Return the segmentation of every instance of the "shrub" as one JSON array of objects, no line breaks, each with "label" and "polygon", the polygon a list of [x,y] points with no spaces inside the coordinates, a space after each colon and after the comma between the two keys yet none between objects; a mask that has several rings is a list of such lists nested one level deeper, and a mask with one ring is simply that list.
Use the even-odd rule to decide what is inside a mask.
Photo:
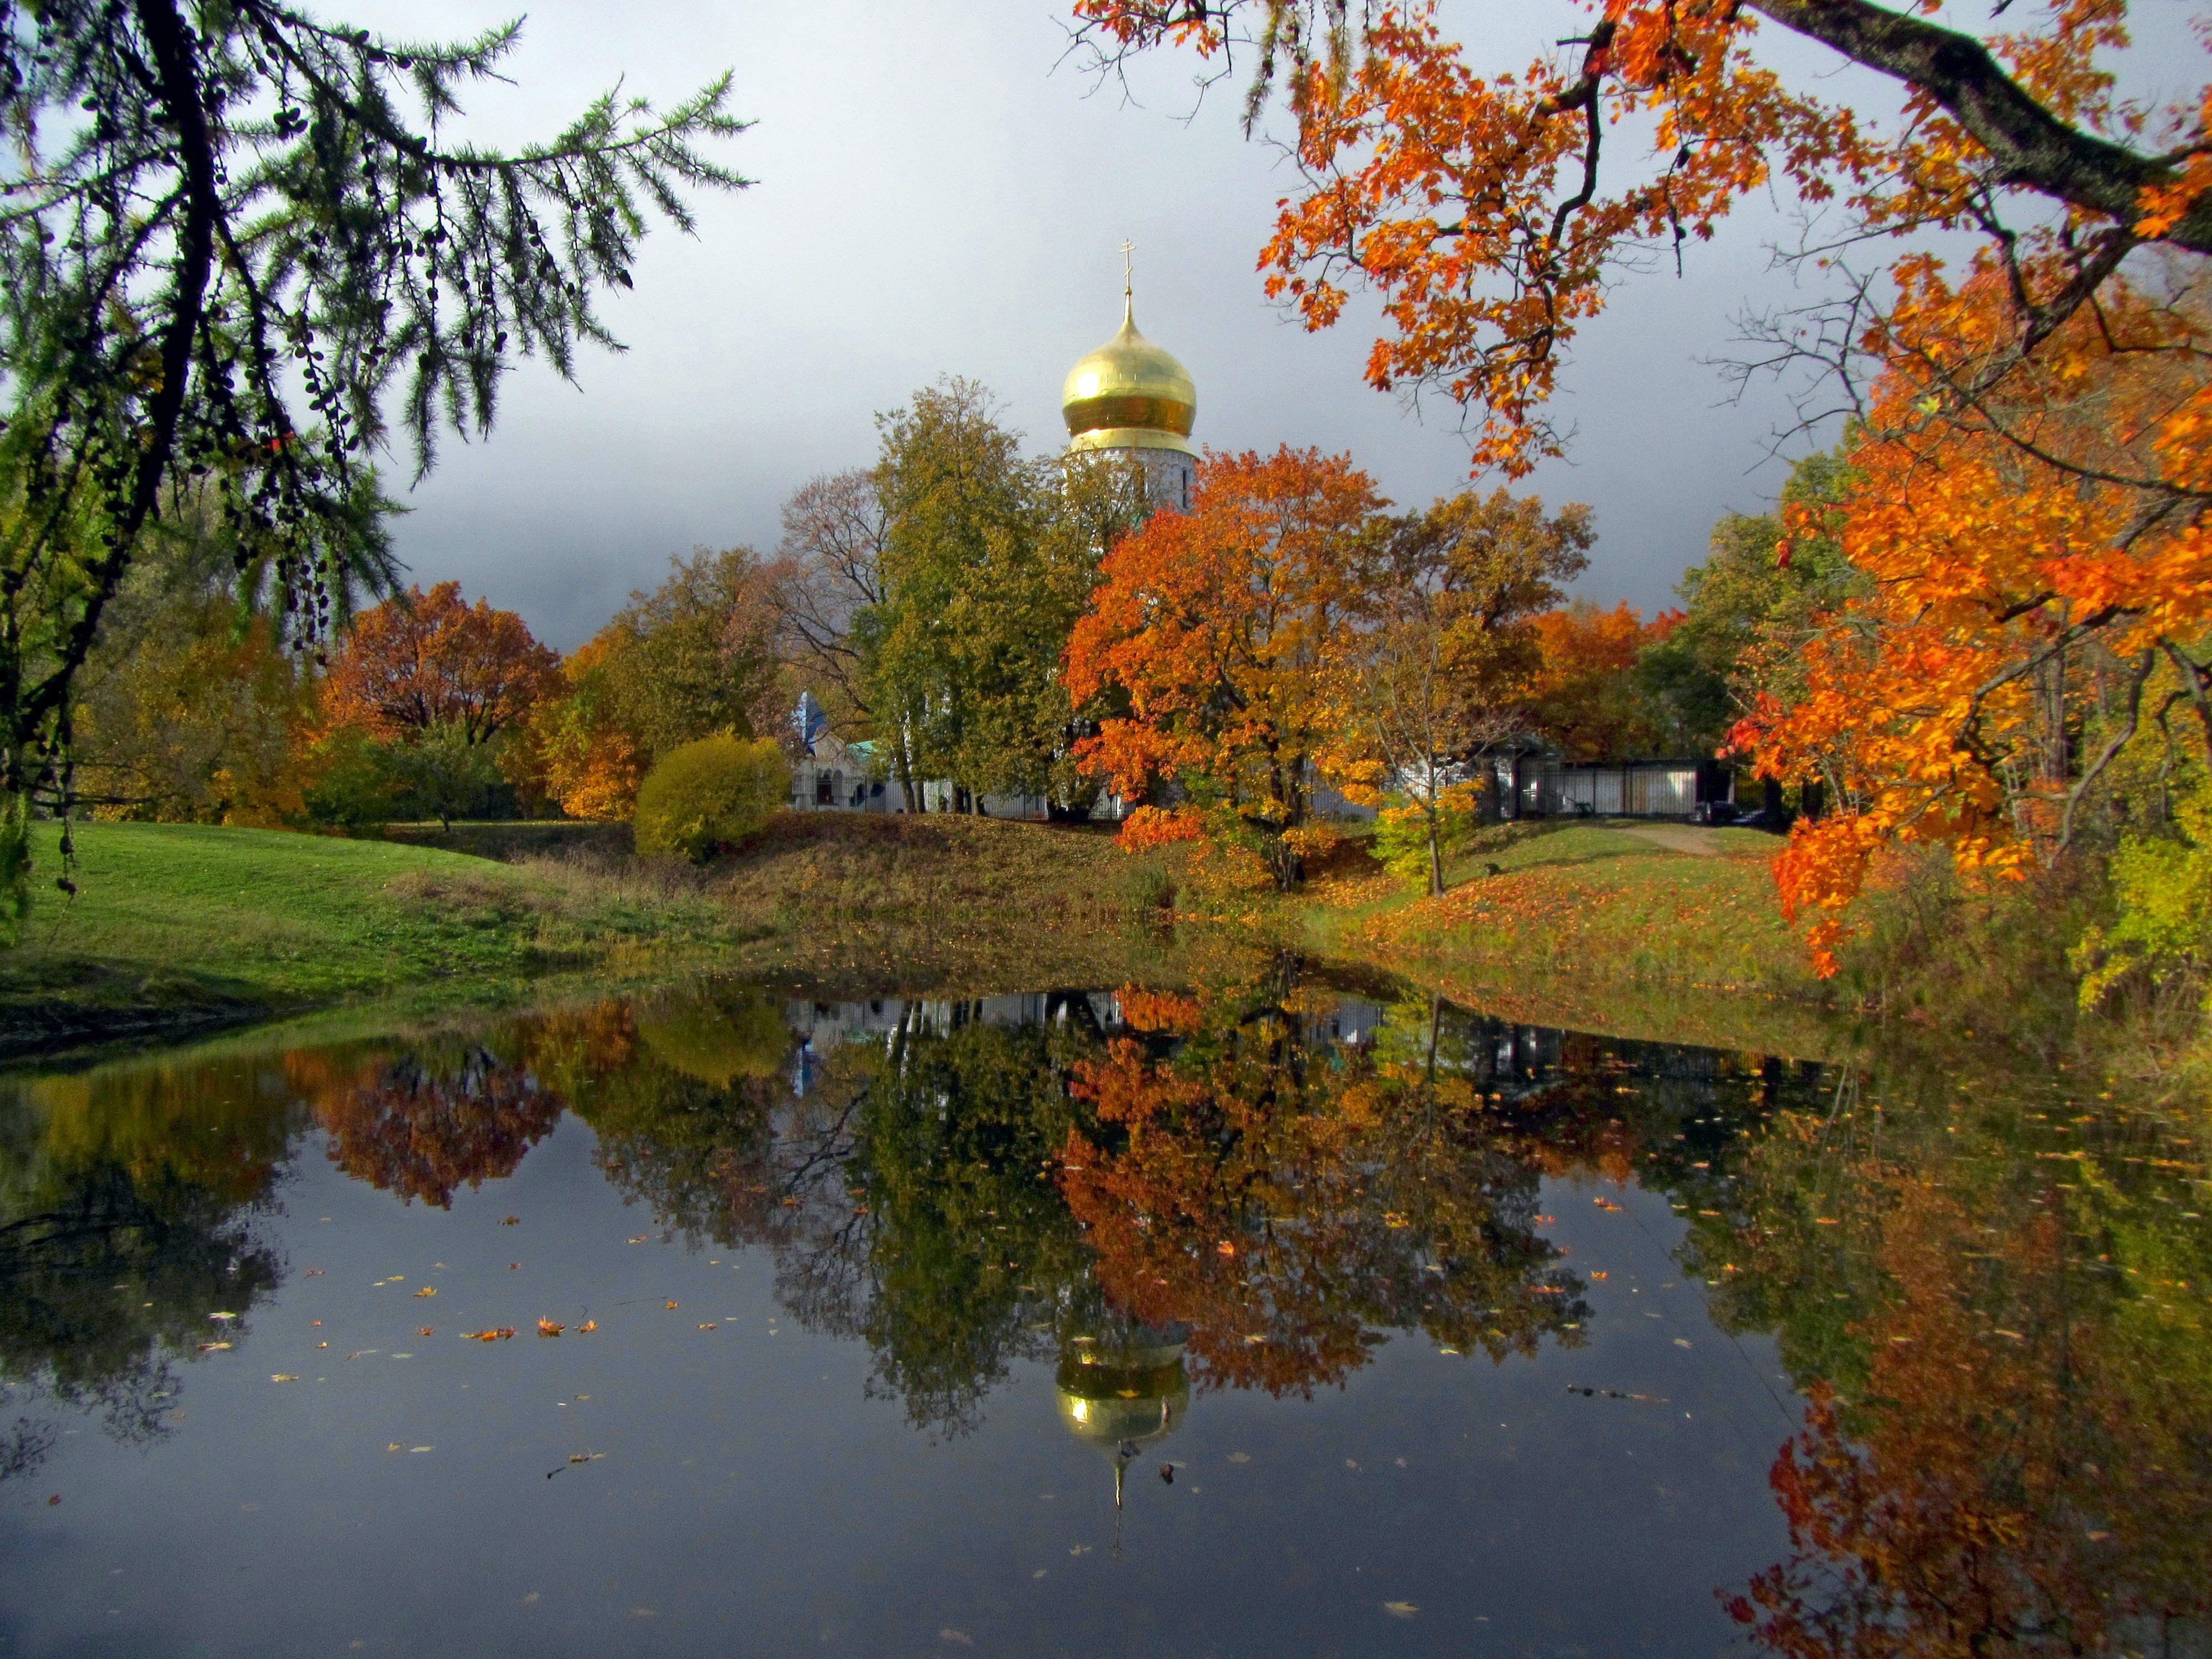
[{"label": "shrub", "polygon": [[[1394,878],[1425,889],[1431,876],[1427,822],[1419,806],[1395,793],[1378,813],[1371,851]],[[1457,855],[1472,849],[1482,824],[1472,789],[1446,791],[1441,798],[1437,828],[1439,852],[1447,867]]]},{"label": "shrub", "polygon": [[639,789],[634,825],[636,850],[646,855],[678,854],[699,861],[718,847],[735,844],[757,830],[789,795],[790,768],[776,744],[767,740],[744,740],[725,733],[680,745],[662,757]]},{"label": "shrub", "polygon": [[2212,963],[2212,778],[2200,777],[2179,792],[2168,834],[2124,837],[2110,860],[2111,886],[2118,913],[2109,927],[2090,928],[2074,955],[2074,964],[2083,975],[2079,994],[2082,1006],[2094,1007],[2118,982],[2133,974],[2165,986],[2185,984],[2201,990],[2206,968]]}]

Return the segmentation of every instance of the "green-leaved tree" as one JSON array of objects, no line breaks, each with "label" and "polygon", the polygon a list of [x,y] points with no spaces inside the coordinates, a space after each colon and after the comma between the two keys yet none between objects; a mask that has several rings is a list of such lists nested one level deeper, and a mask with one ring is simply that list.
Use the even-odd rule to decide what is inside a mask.
[{"label": "green-leaved tree", "polygon": [[37,799],[67,803],[73,684],[147,530],[189,502],[211,499],[237,537],[240,567],[264,568],[289,640],[308,646],[323,635],[374,520],[367,459],[385,439],[386,405],[395,405],[420,471],[430,465],[439,429],[488,430],[501,377],[520,356],[541,356],[567,374],[580,342],[612,343],[594,303],[609,285],[624,287],[651,213],[690,228],[686,192],[744,183],[701,149],[743,128],[726,111],[727,76],[665,112],[609,93],[553,139],[503,154],[448,138],[465,87],[501,75],[519,23],[453,45],[407,43],[317,19],[275,0],[47,0],[9,11],[0,32],[0,107],[15,156],[0,187],[0,362],[9,404],[0,450],[0,905],[16,921],[28,902],[28,817]]}]

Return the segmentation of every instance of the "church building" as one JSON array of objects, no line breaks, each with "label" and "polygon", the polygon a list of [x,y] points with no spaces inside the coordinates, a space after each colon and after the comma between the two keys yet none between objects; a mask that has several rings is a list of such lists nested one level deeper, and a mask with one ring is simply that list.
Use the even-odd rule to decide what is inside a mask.
[{"label": "church building", "polygon": [[[1196,411],[1195,384],[1180,361],[1139,333],[1134,323],[1132,284],[1125,261],[1124,317],[1115,337],[1078,361],[1063,383],[1063,416],[1070,437],[1067,464],[1079,465],[1085,456],[1135,460],[1143,469],[1148,497],[1155,507],[1188,512],[1194,489],[1198,451],[1190,439]],[[795,768],[791,804],[795,809],[896,812],[909,810],[903,790],[895,780],[885,781],[867,744],[846,744],[826,731],[826,723],[807,696],[794,714],[801,757]],[[1049,803],[1041,796],[985,796],[981,808],[994,817],[1042,819],[1049,817]],[[928,811],[949,808],[954,791],[948,782],[921,785]],[[1124,807],[1118,796],[1101,800],[1098,815],[1119,818]]]}]

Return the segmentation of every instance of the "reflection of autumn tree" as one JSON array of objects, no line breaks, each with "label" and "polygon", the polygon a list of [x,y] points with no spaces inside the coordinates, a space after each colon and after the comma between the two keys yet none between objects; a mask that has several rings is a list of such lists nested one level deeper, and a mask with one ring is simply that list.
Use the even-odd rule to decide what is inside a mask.
[{"label": "reflection of autumn tree", "polygon": [[1346,1048],[1303,1041],[1299,996],[1206,998],[1204,1018],[1166,1054],[1127,1038],[1077,1069],[1076,1093],[1096,1111],[1097,1131],[1072,1130],[1063,1147],[1063,1192],[1098,1257],[1097,1275],[1110,1302],[1150,1324],[1186,1322],[1199,1382],[1304,1393],[1350,1375],[1390,1328],[1420,1328],[1442,1344],[1492,1355],[1533,1352],[1545,1333],[1568,1334],[1587,1315],[1580,1281],[1556,1266],[1556,1250],[1534,1233],[1538,1173],[1500,1143],[1481,1095],[1467,1078],[1419,1060],[1372,1061]]},{"label": "reflection of autumn tree", "polygon": [[[266,1204],[297,1118],[286,1095],[268,1092],[258,1066],[246,1061],[189,1066],[137,1061],[33,1084],[0,1097],[0,1401],[11,1413],[40,1400],[100,1414],[109,1434],[130,1443],[157,1437],[177,1389],[177,1362],[196,1358],[211,1308],[246,1313],[278,1284],[281,1264],[252,1231],[253,1215]],[[60,1431],[50,1419],[24,1414],[0,1434],[0,1480],[36,1468]]]},{"label": "reflection of autumn tree", "polygon": [[398,1057],[375,1064],[360,1079],[318,1093],[315,1114],[329,1135],[331,1160],[354,1178],[440,1207],[449,1207],[456,1189],[512,1175],[530,1147],[552,1130],[563,1109],[561,1097],[542,1085],[534,1070],[501,1058],[479,1041],[440,1040],[417,1045]]},{"label": "reflection of autumn tree", "polygon": [[1814,1396],[1804,1432],[1784,1449],[1771,1477],[1791,1533],[1790,1558],[1757,1576],[1730,1607],[1771,1648],[1804,1659],[1989,1653],[2033,1655],[2201,1647],[2212,1604],[2203,1570],[2204,1540],[2212,1534],[2212,1358],[2205,1292],[2212,1249],[2180,1211],[2190,1193],[2154,1125],[2056,1109],[1954,1118],[1948,1101],[1934,1113],[1895,1106],[1871,1127],[1865,1107],[1826,1125],[1790,1120],[1759,1156],[1758,1203],[1729,1249],[1743,1273],[1724,1292],[1723,1313],[1774,1319]]},{"label": "reflection of autumn tree", "polygon": [[530,1049],[540,1069],[562,1079],[569,1103],[596,1133],[602,1164],[626,1201],[644,1204],[660,1224],[690,1240],[726,1248],[771,1241],[785,1214],[773,1189],[774,1102],[782,1091],[775,1076],[793,1041],[767,993],[751,988],[715,995],[665,997],[641,1007],[611,1003],[534,1036]]}]

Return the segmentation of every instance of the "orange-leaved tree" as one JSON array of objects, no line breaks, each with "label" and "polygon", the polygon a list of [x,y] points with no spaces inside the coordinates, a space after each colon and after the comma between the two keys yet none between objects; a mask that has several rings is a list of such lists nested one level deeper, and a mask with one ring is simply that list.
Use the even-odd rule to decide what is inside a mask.
[{"label": "orange-leaved tree", "polygon": [[[1812,915],[1816,966],[1832,973],[1849,906],[1878,853],[1903,843],[1938,844],[1966,871],[2017,877],[2064,860],[2099,812],[2107,780],[2138,750],[2155,750],[2161,775],[2181,757],[2212,763],[2211,555],[2202,519],[2212,495],[2212,457],[2202,441],[2212,409],[2204,303],[2189,283],[2106,283],[2095,307],[2068,316],[2024,359],[2018,349],[2019,301],[1998,260],[1986,259],[1963,283],[1921,262],[1885,327],[1886,371],[1851,451],[1840,506],[1800,506],[1790,530],[1832,536],[1869,582],[1805,648],[1797,696],[1763,697],[1733,738],[1769,776],[1822,780],[1844,810],[1797,830],[1777,869],[1787,908]],[[2155,809],[2155,785],[2136,792],[2145,809]]]},{"label": "orange-leaved tree", "polygon": [[481,597],[472,607],[463,600],[459,582],[448,580],[425,592],[417,586],[363,613],[331,661],[323,687],[324,713],[334,725],[356,726],[381,738],[404,737],[437,726],[456,729],[471,744],[483,744],[521,720],[551,684],[557,658],[536,641],[519,614],[493,608]]},{"label": "orange-leaved tree", "polygon": [[[1942,2],[1900,10],[1862,0],[1606,0],[1527,24],[1534,62],[1480,61],[1440,30],[1433,0],[1072,0],[1079,36],[1106,70],[1137,51],[1183,46],[1213,61],[1249,46],[1249,128],[1279,87],[1287,103],[1303,185],[1279,202],[1275,234],[1261,255],[1270,293],[1292,301],[1310,328],[1334,325],[1355,285],[1378,294],[1388,327],[1367,361],[1371,385],[1434,386],[1472,410],[1477,462],[1523,471],[1563,441],[1544,415],[1565,350],[1604,303],[1609,277],[1650,264],[1651,249],[1705,240],[1740,201],[1773,191],[1839,207],[1856,228],[1882,233],[1967,228],[2025,252],[2003,218],[2026,194],[2063,205],[2075,227],[2075,268],[2032,297],[2070,312],[2138,245],[2212,252],[2212,150],[2205,144],[2207,88],[2156,115],[2119,96],[2100,57],[2127,44],[2124,0],[2055,0],[2040,26],[1979,36],[1936,21]],[[1833,99],[1833,82],[1802,89],[1754,52],[1762,22],[1818,42],[1904,92],[1902,118],[1886,125]]]},{"label": "orange-leaved tree", "polygon": [[1106,554],[1090,608],[1073,629],[1064,665],[1073,702],[1112,710],[1077,748],[1078,764],[1126,797],[1145,799],[1174,789],[1174,804],[1139,807],[1122,831],[1131,846],[1207,835],[1221,846],[1249,842],[1280,888],[1297,882],[1317,777],[1357,763],[1345,750],[1345,704],[1374,597],[1375,518],[1385,505],[1370,479],[1346,457],[1283,448],[1273,456],[1208,454],[1201,466],[1189,514],[1159,513]]},{"label": "orange-leaved tree", "polygon": [[520,738],[520,769],[532,789],[556,803],[568,817],[610,822],[629,818],[651,757],[644,740],[624,717],[610,672],[610,660],[625,642],[618,629],[610,627],[561,660],[556,692],[538,702]]},{"label": "orange-leaved tree", "polygon": [[1533,688],[1533,714],[1536,725],[1574,760],[1608,760],[1653,756],[1663,744],[1665,720],[1635,672],[1644,649],[1662,641],[1676,617],[1662,617],[1649,625],[1624,601],[1608,611],[1583,599],[1536,618],[1542,663]]}]

